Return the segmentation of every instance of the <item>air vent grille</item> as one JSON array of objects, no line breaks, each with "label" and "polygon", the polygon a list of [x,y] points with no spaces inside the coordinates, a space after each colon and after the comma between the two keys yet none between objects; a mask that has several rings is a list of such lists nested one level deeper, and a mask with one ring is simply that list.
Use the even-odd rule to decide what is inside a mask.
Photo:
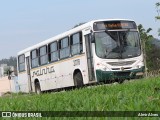
[{"label": "air vent grille", "polygon": [[106,63],[112,66],[122,66],[131,65],[137,61],[124,61],[122,62],[108,62]]}]

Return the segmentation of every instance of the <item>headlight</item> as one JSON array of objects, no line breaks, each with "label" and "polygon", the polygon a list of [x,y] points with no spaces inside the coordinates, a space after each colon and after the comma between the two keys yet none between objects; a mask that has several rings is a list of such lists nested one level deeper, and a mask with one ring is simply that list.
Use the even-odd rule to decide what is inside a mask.
[{"label": "headlight", "polygon": [[144,65],[145,64],[141,61],[139,61],[135,66],[134,68],[137,69],[139,69],[143,67]]},{"label": "headlight", "polygon": [[99,69],[103,71],[105,71],[109,69],[107,66],[101,63],[97,63],[97,69]]},{"label": "headlight", "polygon": [[141,67],[138,65],[135,67],[138,69]]}]

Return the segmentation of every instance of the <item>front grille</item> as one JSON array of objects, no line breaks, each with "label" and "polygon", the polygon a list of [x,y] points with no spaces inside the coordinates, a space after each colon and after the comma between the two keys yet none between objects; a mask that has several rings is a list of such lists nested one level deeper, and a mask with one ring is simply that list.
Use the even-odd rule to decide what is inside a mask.
[{"label": "front grille", "polygon": [[130,72],[118,72],[113,74],[116,76],[119,77],[125,76],[129,76],[130,74]]},{"label": "front grille", "polygon": [[125,61],[123,62],[108,62],[106,63],[112,66],[120,66],[131,65],[137,61]]},{"label": "front grille", "polygon": [[[125,67],[122,69],[127,70],[128,70],[132,68],[133,67]],[[112,70],[121,70],[121,68],[112,68]]]}]

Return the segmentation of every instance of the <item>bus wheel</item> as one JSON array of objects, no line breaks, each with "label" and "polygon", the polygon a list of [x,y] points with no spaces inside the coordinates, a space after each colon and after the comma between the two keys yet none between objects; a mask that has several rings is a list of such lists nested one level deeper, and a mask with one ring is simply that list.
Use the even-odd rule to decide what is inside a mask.
[{"label": "bus wheel", "polygon": [[74,82],[76,87],[82,87],[83,85],[83,78],[81,72],[78,72],[74,74]]},{"label": "bus wheel", "polygon": [[124,81],[124,79],[119,79],[118,82],[120,84],[122,84]]},{"label": "bus wheel", "polygon": [[39,82],[36,82],[35,85],[35,90],[36,94],[41,94],[41,90]]}]

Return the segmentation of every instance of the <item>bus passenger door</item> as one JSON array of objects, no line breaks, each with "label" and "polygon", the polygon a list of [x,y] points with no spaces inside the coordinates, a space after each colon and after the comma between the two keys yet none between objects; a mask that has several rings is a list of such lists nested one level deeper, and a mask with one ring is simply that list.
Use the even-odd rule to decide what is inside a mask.
[{"label": "bus passenger door", "polygon": [[85,35],[86,50],[87,59],[88,69],[89,81],[94,81],[95,79],[94,70],[93,59],[92,48],[91,44],[92,46],[91,41],[91,34],[86,34],[88,35]]},{"label": "bus passenger door", "polygon": [[32,91],[31,79],[30,70],[30,61],[29,57],[30,59],[29,55],[27,58],[26,56],[26,60],[27,70],[28,82],[29,93],[30,92]]}]

